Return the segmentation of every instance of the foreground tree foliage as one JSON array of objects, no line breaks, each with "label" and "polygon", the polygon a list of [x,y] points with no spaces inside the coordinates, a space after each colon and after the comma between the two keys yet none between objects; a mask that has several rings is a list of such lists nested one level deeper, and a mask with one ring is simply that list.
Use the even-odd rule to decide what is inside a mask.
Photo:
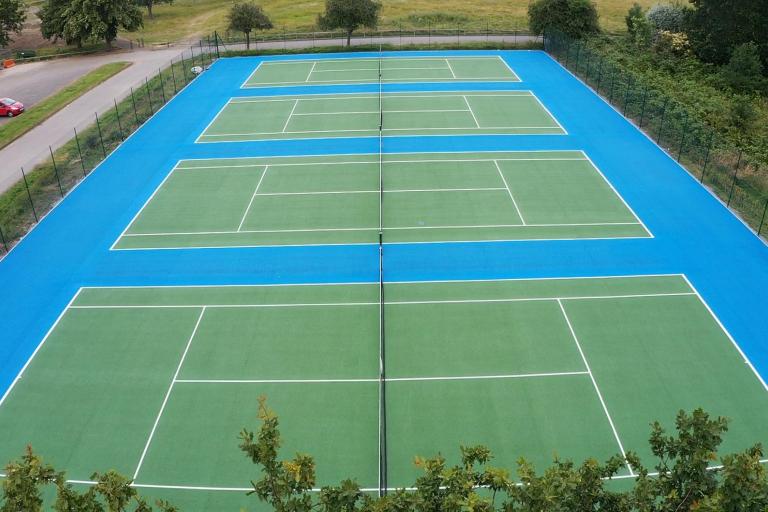
[{"label": "foreground tree foliage", "polygon": [[246,35],[246,49],[250,49],[250,34],[253,29],[262,30],[267,30],[273,28],[272,22],[259,5],[249,2],[236,3],[232,6],[228,15],[229,25],[230,30],[242,32]]},{"label": "foreground tree foliage", "polygon": [[174,0],[136,0],[136,4],[141,7],[145,7],[147,10],[148,16],[151,20],[154,18],[153,11],[153,6],[160,4],[172,4]]},{"label": "foreground tree foliage", "polygon": [[[422,473],[409,490],[399,489],[379,498],[364,490],[352,479],[316,490],[316,471],[314,458],[300,453],[287,460],[280,459],[281,437],[278,417],[267,406],[265,397],[260,397],[258,414],[261,424],[258,431],[243,430],[240,434],[240,448],[261,471],[261,478],[251,482],[253,490],[248,493],[267,503],[277,512],[565,512],[585,511],[606,512],[755,512],[768,510],[768,477],[761,459],[763,455],[760,445],[721,458],[719,466],[717,451],[728,428],[727,420],[721,417],[713,418],[700,409],[677,413],[674,433],[668,433],[658,421],[651,425],[650,448],[657,461],[652,471],[645,467],[636,454],[617,455],[602,463],[590,458],[581,464],[557,459],[541,475],[526,459],[519,459],[515,477],[506,469],[492,465],[492,452],[484,446],[460,447],[459,463],[451,466],[442,455],[414,460]],[[64,474],[56,471],[29,448],[21,458],[7,465],[0,512],[38,512],[43,510],[42,490],[47,486],[55,486],[57,498],[52,508],[57,512],[179,512],[171,504],[157,501],[155,509],[139,496],[130,480],[113,471],[90,476],[93,484],[80,491],[67,483]],[[619,478],[629,485],[618,487],[610,481]],[[631,468],[635,477],[626,477],[627,468]]]},{"label": "foreground tree foliage", "polygon": [[326,0],[325,9],[325,13],[318,16],[318,26],[323,30],[327,30],[344,29],[347,34],[347,46],[351,46],[351,39],[352,33],[360,27],[374,28],[378,25],[379,13],[381,8],[381,4],[373,0]]},{"label": "foreground tree foliage", "polygon": [[528,5],[529,24],[532,31],[538,35],[550,30],[558,31],[577,39],[600,32],[596,5],[591,0],[535,0]]}]

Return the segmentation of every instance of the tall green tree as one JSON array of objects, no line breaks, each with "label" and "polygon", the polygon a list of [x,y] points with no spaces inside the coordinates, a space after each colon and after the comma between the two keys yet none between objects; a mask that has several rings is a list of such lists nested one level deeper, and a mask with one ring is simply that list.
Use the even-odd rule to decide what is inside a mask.
[{"label": "tall green tree", "polygon": [[40,456],[34,453],[31,446],[27,446],[24,455],[17,461],[9,463],[5,469],[6,477],[2,482],[3,497],[0,512],[16,512],[20,511],[31,512],[38,512],[42,510],[43,503],[41,487],[56,481],[60,476],[53,467],[43,462]]},{"label": "tall green tree", "polygon": [[347,37],[347,47],[351,46],[351,39],[352,33],[360,27],[375,28],[378,23],[381,4],[373,0],[326,0],[325,8],[325,12],[319,15],[317,22],[319,27],[324,30],[329,30],[342,29],[346,31]]},{"label": "tall green tree", "polygon": [[101,39],[105,41],[107,48],[111,47],[111,43],[116,39],[119,29],[130,31],[137,30],[143,26],[142,14],[137,6],[130,0],[71,0],[65,14],[67,18],[64,28],[64,34],[67,39],[78,39],[82,40],[93,39]]},{"label": "tall green tree", "polygon": [[66,39],[64,33],[64,27],[67,20],[66,11],[68,8],[70,0],[47,0],[38,13],[41,23],[40,29],[43,37],[55,42],[59,39],[64,39],[67,44],[81,47],[84,41],[80,38]]},{"label": "tall green tree", "polygon": [[0,0],[0,47],[6,46],[10,43],[13,33],[17,34],[21,32],[26,16],[26,6],[23,0]]},{"label": "tall green tree", "polygon": [[136,4],[147,9],[148,16],[151,20],[153,17],[153,9],[154,5],[163,4],[172,4],[174,0],[136,0]]},{"label": "tall green tree", "polygon": [[528,8],[529,24],[532,31],[537,35],[549,30],[555,30],[573,38],[581,38],[599,32],[598,13],[595,4],[589,0],[537,0],[530,3]]},{"label": "tall green tree", "polygon": [[235,3],[230,10],[228,17],[230,30],[242,32],[246,35],[246,49],[250,49],[250,34],[253,29],[262,30],[267,30],[273,28],[272,22],[259,5],[252,2],[244,2],[242,3]]},{"label": "tall green tree", "polygon": [[689,14],[687,24],[687,32],[697,55],[704,61],[720,64],[726,63],[737,46],[751,42],[757,45],[764,66],[768,69],[768,6],[765,0],[690,0],[695,8]]}]

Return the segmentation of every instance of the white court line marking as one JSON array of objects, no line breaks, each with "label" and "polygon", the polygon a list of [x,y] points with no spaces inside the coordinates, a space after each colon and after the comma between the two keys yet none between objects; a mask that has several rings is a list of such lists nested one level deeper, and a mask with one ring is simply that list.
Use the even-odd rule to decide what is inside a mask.
[{"label": "white court line marking", "polygon": [[[495,380],[552,377],[568,376],[589,375],[587,371],[573,371],[569,372],[550,372],[514,374],[456,376],[418,377],[404,377],[386,378],[385,382],[417,382],[440,381],[487,380]],[[356,379],[178,379],[176,383],[201,384],[304,384],[327,383],[378,383],[380,378],[360,378]]]},{"label": "white court line marking", "polygon": [[[473,128],[469,127],[433,127],[415,126],[406,128],[384,128],[384,132],[403,131],[407,131],[420,132],[438,130],[481,130],[485,131],[494,130],[559,130],[554,126],[514,126],[492,127]],[[232,137],[262,135],[297,134],[338,133],[378,133],[379,129],[335,129],[331,130],[316,130],[294,131],[272,132],[255,132],[212,134],[204,134],[200,137]],[[484,135],[493,133],[481,133]],[[561,135],[559,132],[555,134]]]},{"label": "white court line marking", "polygon": [[[469,225],[423,226],[396,226],[384,227],[384,231],[391,230],[466,229],[507,228],[564,227],[578,227],[629,226],[642,225],[636,222],[611,222],[609,223],[574,223],[552,224],[505,224]],[[344,231],[378,231],[378,225],[369,227],[334,228],[277,229],[232,231],[230,230],[195,232],[164,232],[142,233],[128,233],[122,236],[127,237],[206,235],[248,233],[298,233]]]},{"label": "white court line marking", "polygon": [[155,433],[161,417],[163,413],[173,389],[176,380],[179,374],[193,340],[200,325],[202,319],[206,311],[206,307],[203,307],[183,352],[175,372],[172,378],[169,386],[146,443],[133,476],[133,480],[135,480],[143,464],[146,455]]},{"label": "white court line marking", "polygon": [[[455,188],[433,189],[408,189],[386,190],[382,192],[386,194],[393,193],[410,193],[433,192],[466,192],[493,191],[506,190],[502,187],[481,187],[477,188]],[[306,195],[327,195],[350,194],[363,194],[380,193],[380,190],[352,190],[348,191],[317,191],[295,192],[281,192],[263,193],[255,194],[259,196],[283,196]]]},{"label": "white court line marking", "polygon": [[305,82],[309,82],[311,76],[315,70],[315,69],[317,62],[316,60],[312,65],[308,74],[305,80]]},{"label": "white court line marking", "polygon": [[497,160],[492,161],[495,165],[500,177],[504,184],[510,198],[520,218],[523,225],[527,225],[525,219],[522,214],[520,209],[512,193],[500,167]]},{"label": "white court line marking", "polygon": [[481,128],[478,120],[467,99],[466,95],[463,95],[462,98],[472,116],[477,128]]},{"label": "white court line marking", "polygon": [[[385,301],[385,305],[390,306],[410,305],[453,304],[513,303],[522,302],[544,302],[578,300],[610,300],[663,297],[680,297],[697,295],[692,291],[648,294],[635,294],[588,296],[562,296],[524,297],[489,299],[426,300],[412,301]],[[123,305],[119,304],[103,305],[73,305],[68,309],[177,309],[192,308],[196,309],[203,308],[211,309],[244,308],[273,308],[336,307],[379,306],[380,302],[338,302],[336,303],[287,303],[243,304],[173,304],[151,305],[129,304]]]},{"label": "white court line marking", "polygon": [[240,232],[247,216],[251,208],[263,180],[270,166],[266,165],[263,171],[249,202],[245,211],[244,212],[240,222],[237,229],[237,232]]},{"label": "white court line marking", "polygon": [[[228,104],[253,103],[286,102],[294,101],[299,98],[302,101],[347,101],[351,98],[356,99],[378,98],[378,94],[368,93],[338,93],[333,95],[316,95],[320,97],[305,97],[297,98],[293,96],[280,97],[272,96],[259,97],[255,98],[249,97],[236,97],[229,100]],[[504,94],[492,93],[486,94],[476,91],[467,91],[463,93],[470,96],[487,97],[522,98],[535,97],[532,91],[524,90],[509,90]],[[426,98],[430,99],[435,98],[460,98],[463,94],[458,93],[454,94],[439,94],[433,93],[413,94],[394,92],[385,92],[385,96],[391,96],[395,98],[422,99]]]},{"label": "white court line marking", "polygon": [[283,133],[286,133],[286,130],[296,108],[299,102],[299,99],[295,99],[293,107],[289,114],[288,118],[287,118],[282,130]]},{"label": "white court line marking", "polygon": [[[141,489],[163,489],[193,491],[232,492],[248,492],[254,489],[251,487],[229,487],[207,486],[172,485],[160,484],[150,484],[138,483],[132,482],[129,487]],[[600,478],[605,481],[637,478],[637,475],[626,475],[616,475],[609,477]],[[73,484],[96,485],[96,482],[89,480],[83,480],[67,479],[66,483]],[[393,492],[400,490],[411,491],[415,491],[416,487],[390,487],[386,489]],[[377,486],[370,488],[361,488],[361,492],[376,492],[380,490]],[[706,468],[709,471],[717,471],[722,469],[724,465],[714,465]],[[654,477],[659,476],[659,472],[650,472],[647,476]],[[768,459],[760,459],[758,463],[763,464],[768,463]],[[313,488],[310,492],[320,492],[321,488]],[[7,478],[6,474],[0,473],[0,478]],[[518,481],[515,485],[518,486],[524,485]],[[482,488],[486,486],[475,486],[478,488]],[[446,489],[442,485],[440,489]]]},{"label": "white court line marking", "polygon": [[[384,160],[382,164],[387,165],[410,163],[424,163],[467,162],[484,162],[525,161],[589,161],[585,158],[521,158],[455,159],[448,158],[444,159],[392,160]],[[270,163],[269,165],[273,167],[316,166],[326,165],[331,166],[371,164],[378,164],[378,161],[371,160],[365,161],[317,162],[289,163]],[[203,166],[178,167],[174,170],[222,169],[262,167],[267,164],[261,163],[255,163],[253,164],[239,164]],[[251,158],[246,157],[241,160],[248,160]],[[210,159],[213,160],[221,160],[219,159]]]},{"label": "white court line marking", "polygon": [[[588,373],[608,421],[622,456],[626,460],[626,452],[617,431],[604,399],[592,372],[589,364],[570,320],[560,299],[557,302],[560,309],[570,331],[572,337],[577,347]],[[631,476],[635,475],[629,462],[624,462]]]},{"label": "white court line marking", "polygon": [[457,78],[448,58],[446,58],[445,61],[446,64],[451,73],[453,79],[455,79]]},{"label": "white court line marking", "polygon": [[[412,113],[434,113],[457,112],[470,112],[470,110],[464,109],[424,109],[422,110],[385,110],[383,114]],[[297,113],[293,116],[309,116],[332,115],[345,115],[350,114],[354,115],[373,114],[379,115],[381,111],[375,110],[377,111],[354,111],[332,112]]]}]

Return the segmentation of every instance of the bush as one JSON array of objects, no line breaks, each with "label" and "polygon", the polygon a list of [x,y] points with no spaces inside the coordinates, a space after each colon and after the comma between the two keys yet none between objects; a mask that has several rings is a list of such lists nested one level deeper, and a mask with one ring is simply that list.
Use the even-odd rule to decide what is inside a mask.
[{"label": "bush", "polygon": [[757,119],[758,115],[751,98],[747,96],[737,96],[734,99],[730,112],[730,120],[731,124],[740,130],[747,130],[752,127]]},{"label": "bush", "polygon": [[595,4],[588,0],[536,0],[529,5],[528,12],[530,29],[536,34],[541,34],[548,30],[554,29],[572,38],[579,38],[599,32],[598,15]]},{"label": "bush", "polygon": [[662,30],[672,32],[682,32],[684,27],[685,15],[685,10],[681,5],[657,4],[650,8],[646,14],[647,20],[658,30]]},{"label": "bush", "polygon": [[686,34],[682,33],[677,33],[666,31],[660,31],[657,35],[654,46],[654,50],[658,53],[664,55],[678,57],[686,56],[691,54],[691,46]]},{"label": "bush", "polygon": [[731,57],[728,63],[722,68],[721,73],[726,84],[737,92],[753,92],[762,88],[763,80],[762,74],[763,69],[758,48],[755,44],[750,42],[736,47],[732,53]]}]

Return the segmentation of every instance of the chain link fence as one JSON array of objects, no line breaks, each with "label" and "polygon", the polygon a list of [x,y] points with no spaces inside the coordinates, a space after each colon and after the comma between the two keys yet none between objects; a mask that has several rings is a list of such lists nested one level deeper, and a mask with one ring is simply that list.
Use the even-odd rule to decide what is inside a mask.
[{"label": "chain link fence", "polygon": [[100,114],[94,113],[93,123],[84,129],[73,128],[72,138],[56,150],[49,146],[50,159],[32,169],[19,169],[18,182],[0,196],[0,256],[8,253],[14,245],[82,180],[115,149],[196,76],[192,71],[194,66],[207,67],[216,56],[216,48],[201,40],[198,45],[191,47],[154,76],[132,87],[128,96],[120,101],[114,99],[112,108]]},{"label": "chain link fence", "polygon": [[643,84],[637,76],[609,61],[580,41],[576,41],[557,33],[547,33],[544,43],[545,50],[608,101],[662,147],[692,175],[715,194],[719,199],[738,215],[761,237],[768,238],[768,163],[762,161],[718,136],[715,130],[696,119],[687,109],[662,91]]}]

